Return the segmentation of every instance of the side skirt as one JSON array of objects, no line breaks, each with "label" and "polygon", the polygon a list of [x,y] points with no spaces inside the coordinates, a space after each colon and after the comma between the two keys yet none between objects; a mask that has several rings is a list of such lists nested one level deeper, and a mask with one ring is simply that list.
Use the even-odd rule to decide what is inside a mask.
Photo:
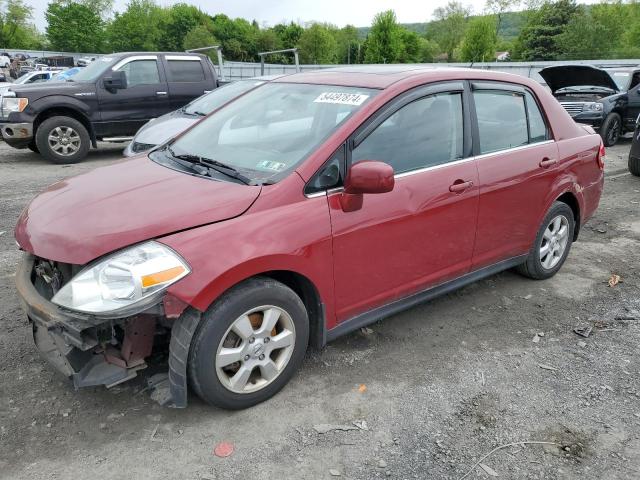
[{"label": "side skirt", "polygon": [[476,281],[521,264],[526,261],[527,255],[521,255],[469,273],[445,283],[411,295],[374,309],[356,316],[341,323],[327,332],[326,337],[327,342],[366,326],[442,295],[444,295]]}]

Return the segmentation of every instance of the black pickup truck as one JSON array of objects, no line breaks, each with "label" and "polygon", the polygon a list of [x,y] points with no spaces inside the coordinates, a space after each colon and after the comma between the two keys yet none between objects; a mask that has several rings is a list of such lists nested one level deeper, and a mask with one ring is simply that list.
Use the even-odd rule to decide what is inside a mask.
[{"label": "black pickup truck", "polygon": [[587,65],[564,65],[544,68],[539,73],[557,99],[576,122],[588,124],[598,130],[603,139],[604,144],[608,147],[614,145],[622,134],[633,131],[640,111],[640,68],[599,68]]},{"label": "black pickup truck", "polygon": [[143,52],[139,53],[120,53],[100,57],[65,82],[47,82],[38,84],[12,87],[2,95],[0,106],[0,131],[5,142],[14,148],[29,148],[54,163],[74,163],[84,159],[91,145],[96,149],[98,141],[123,142],[132,137],[140,127],[151,119],[180,108],[195,98],[218,87],[218,79],[212,63],[205,55],[190,53]]}]

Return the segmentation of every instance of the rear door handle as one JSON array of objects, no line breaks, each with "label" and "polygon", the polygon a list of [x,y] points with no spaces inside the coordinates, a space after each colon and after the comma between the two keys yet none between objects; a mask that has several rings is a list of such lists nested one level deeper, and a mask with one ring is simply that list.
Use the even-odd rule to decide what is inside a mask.
[{"label": "rear door handle", "polygon": [[545,157],[539,164],[540,167],[543,168],[548,168],[551,166],[556,164],[558,160],[554,159],[550,159]]},{"label": "rear door handle", "polygon": [[449,187],[449,191],[455,193],[460,193],[469,188],[473,186],[473,181],[466,181],[458,180],[453,184]]},{"label": "rear door handle", "polygon": [[158,91],[157,90],[156,95],[161,96],[167,95],[167,92],[165,91]]}]

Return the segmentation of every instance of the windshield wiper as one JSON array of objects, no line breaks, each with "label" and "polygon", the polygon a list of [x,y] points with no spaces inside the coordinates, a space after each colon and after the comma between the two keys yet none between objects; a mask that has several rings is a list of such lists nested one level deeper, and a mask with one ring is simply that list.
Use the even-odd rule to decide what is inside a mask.
[{"label": "windshield wiper", "polygon": [[175,154],[175,153],[170,146],[166,148],[174,158],[185,161],[212,169],[227,176],[238,180],[247,185],[251,185],[253,184],[252,180],[239,172],[233,167],[225,164],[216,160],[210,159],[192,154]]}]

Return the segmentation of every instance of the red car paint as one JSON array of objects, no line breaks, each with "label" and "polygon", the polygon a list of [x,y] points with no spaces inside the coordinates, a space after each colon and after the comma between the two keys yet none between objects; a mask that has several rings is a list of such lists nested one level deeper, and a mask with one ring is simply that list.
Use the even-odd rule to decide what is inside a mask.
[{"label": "red car paint", "polygon": [[[15,230],[20,247],[38,256],[67,263],[84,264],[101,255],[153,237],[177,251],[190,265],[193,272],[169,288],[169,294],[203,312],[226,290],[249,277],[267,272],[286,271],[305,277],[314,286],[322,302],[327,329],[364,312],[499,261],[528,253],[544,215],[554,201],[565,194],[578,205],[580,225],[585,223],[597,208],[603,185],[603,171],[598,167],[599,138],[576,125],[559,103],[536,82],[519,76],[478,70],[430,69],[399,66],[377,71],[320,71],[289,76],[275,82],[331,84],[383,89],[372,100],[348,119],[292,173],[280,182],[260,188],[202,179],[169,170],[141,157],[55,184],[24,211]],[[303,194],[304,186],[339,146],[367,119],[389,101],[412,88],[435,82],[459,80],[506,82],[527,87],[537,97],[548,122],[553,140],[503,152],[478,156],[410,176],[397,176],[392,192],[363,196],[362,207],[345,212],[342,191],[309,198]]]}]

